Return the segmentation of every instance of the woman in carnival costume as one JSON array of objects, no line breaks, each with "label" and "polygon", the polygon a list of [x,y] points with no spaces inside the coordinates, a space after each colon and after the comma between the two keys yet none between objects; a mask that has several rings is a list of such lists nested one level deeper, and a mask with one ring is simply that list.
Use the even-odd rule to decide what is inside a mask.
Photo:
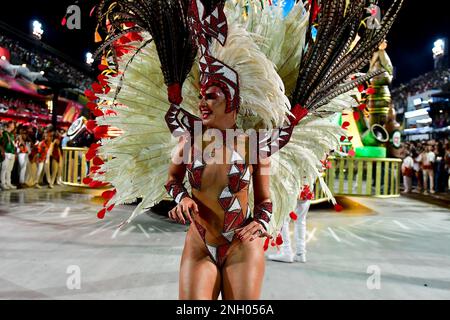
[{"label": "woman in carnival costume", "polygon": [[[217,299],[221,293],[222,299],[258,299],[261,294],[265,265],[263,248],[267,249],[270,240],[281,245],[280,229],[287,215],[295,208],[297,192],[303,185],[313,185],[317,179],[332,202],[337,205],[321,176],[322,164],[330,151],[338,148],[343,129],[328,121],[328,117],[351,106],[353,99],[344,94],[377,74],[373,73],[350,81],[345,80],[365,66],[392,25],[402,1],[396,0],[386,14],[379,30],[360,29],[366,6],[365,0],[298,1],[286,18],[280,6],[273,6],[269,1],[173,0],[104,0],[97,5],[98,31],[106,34],[105,42],[99,50],[105,54],[99,81],[87,95],[92,101],[90,105],[97,117],[89,126],[101,141],[90,147],[88,158],[93,158],[95,164],[87,181],[92,186],[111,184],[114,189],[104,193],[105,207],[97,214],[101,218],[116,205],[143,199],[125,224],[164,198],[167,191],[177,204],[168,214],[171,219],[180,223],[190,222],[180,266],[179,299]],[[112,138],[109,133],[112,128],[119,128],[122,135]]]}]

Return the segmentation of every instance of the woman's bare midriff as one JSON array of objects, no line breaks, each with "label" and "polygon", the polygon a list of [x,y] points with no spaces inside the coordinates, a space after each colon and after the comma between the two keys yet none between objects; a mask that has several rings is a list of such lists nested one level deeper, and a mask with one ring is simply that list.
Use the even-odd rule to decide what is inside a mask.
[{"label": "woman's bare midriff", "polygon": [[[200,190],[192,189],[192,196],[198,206],[199,214],[195,217],[196,221],[206,229],[206,242],[211,245],[222,245],[227,243],[227,241],[222,235],[224,224],[224,218],[225,212],[219,202],[219,197],[222,192],[228,185],[228,173],[230,169],[230,164],[211,164],[206,166],[203,172],[201,188]],[[235,194],[241,205],[244,216],[247,212],[248,196],[248,186]]]}]

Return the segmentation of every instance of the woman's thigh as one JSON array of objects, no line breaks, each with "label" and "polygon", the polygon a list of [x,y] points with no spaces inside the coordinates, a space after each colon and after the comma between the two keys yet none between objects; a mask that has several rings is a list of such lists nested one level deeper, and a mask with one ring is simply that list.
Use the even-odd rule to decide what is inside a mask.
[{"label": "woman's thigh", "polygon": [[227,258],[222,269],[222,296],[224,300],[256,300],[260,298],[265,268],[265,260],[263,247],[264,239],[257,239],[252,242],[241,243],[235,247],[231,248]]},{"label": "woman's thigh", "polygon": [[181,260],[179,282],[179,300],[206,300],[217,299],[219,295],[221,282],[220,273],[217,267],[211,259],[203,242],[194,226],[191,226],[187,234],[184,248]]}]

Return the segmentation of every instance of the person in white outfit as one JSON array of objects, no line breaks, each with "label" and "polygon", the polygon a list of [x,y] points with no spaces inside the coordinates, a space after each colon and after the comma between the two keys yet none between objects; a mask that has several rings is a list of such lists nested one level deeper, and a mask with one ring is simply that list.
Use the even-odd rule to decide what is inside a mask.
[{"label": "person in white outfit", "polygon": [[404,187],[405,188],[404,192],[409,194],[412,190],[412,178],[414,175],[414,161],[412,157],[411,156],[409,151],[406,151],[406,156],[403,161],[401,169],[403,177]]},{"label": "person in white outfit", "polygon": [[[280,262],[291,263],[295,261],[305,263],[306,261],[306,222],[307,214],[310,208],[311,202],[313,198],[313,194],[309,187],[310,186],[304,186],[298,198],[296,210],[290,214],[284,223],[281,232],[283,243],[280,245],[279,250],[276,254],[269,255],[267,259]],[[291,243],[289,228],[291,219],[294,223],[294,236],[296,244],[295,253]]]},{"label": "person in white outfit", "polygon": [[0,149],[2,158],[0,177],[1,188],[4,190],[16,189],[16,186],[11,185],[11,174],[14,166],[16,149],[14,136],[15,124],[13,121],[9,121],[0,139]]},{"label": "person in white outfit", "polygon": [[17,148],[19,167],[19,183],[21,187],[24,187],[26,182],[26,173],[28,169],[29,165],[29,154],[31,149],[31,145],[29,140],[28,142],[26,131],[21,131],[17,138]]},{"label": "person in white outfit", "polygon": [[424,194],[428,194],[428,181],[429,179],[430,187],[430,193],[435,193],[434,186],[434,171],[435,153],[431,150],[433,150],[433,146],[426,146],[426,148],[423,154],[422,155],[422,166],[424,185]]}]

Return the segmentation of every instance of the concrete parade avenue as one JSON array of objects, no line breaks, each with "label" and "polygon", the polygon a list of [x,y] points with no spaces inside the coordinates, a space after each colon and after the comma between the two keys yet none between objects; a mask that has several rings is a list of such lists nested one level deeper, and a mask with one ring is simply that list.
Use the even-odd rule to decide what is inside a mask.
[{"label": "concrete parade avenue", "polygon": [[[133,212],[134,205],[119,206],[102,221],[95,216],[102,204],[90,194],[76,193],[65,187],[52,189],[31,189],[0,192],[0,299],[178,299],[178,270],[187,226],[172,223],[165,216],[150,212],[142,215],[120,232],[116,227]],[[267,261],[262,299],[450,299],[450,209],[405,197],[380,199],[370,198],[341,198],[340,201],[346,209],[338,214],[327,204],[313,205],[307,220],[307,263],[283,263]],[[275,248],[271,247],[267,253],[275,253]]]}]

